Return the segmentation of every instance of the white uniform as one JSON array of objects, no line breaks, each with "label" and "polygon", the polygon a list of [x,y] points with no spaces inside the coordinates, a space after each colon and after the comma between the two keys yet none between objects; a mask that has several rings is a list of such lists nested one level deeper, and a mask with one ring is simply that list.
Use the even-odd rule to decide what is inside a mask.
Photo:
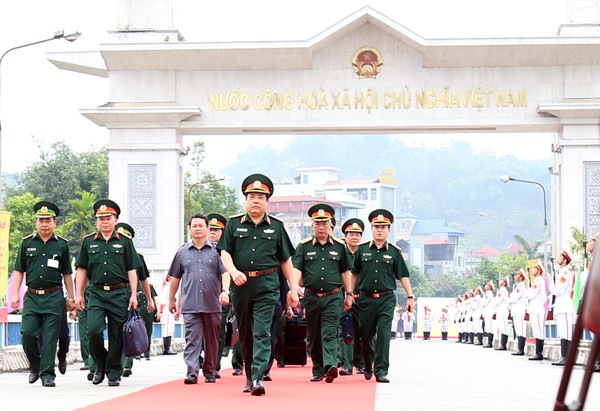
[{"label": "white uniform", "polygon": [[503,334],[508,335],[508,319],[509,311],[508,304],[509,300],[508,296],[508,292],[505,286],[499,288],[495,298],[496,316],[496,323],[499,334]]},{"label": "white uniform", "polygon": [[473,333],[483,333],[483,326],[481,316],[482,318],[482,305],[481,303],[482,299],[480,294],[475,294],[473,298],[472,306],[473,314],[472,312],[473,324]]},{"label": "white uniform", "polygon": [[511,314],[516,336],[526,337],[526,325],[524,319],[527,306],[527,302],[525,294],[526,289],[524,281],[516,283],[512,293],[510,293],[509,300]]},{"label": "white uniform", "polygon": [[[402,314],[403,326],[403,331],[406,333],[412,333],[414,320],[415,315],[411,312],[406,311]],[[405,338],[408,339],[408,335],[407,337],[405,333]]]},{"label": "white uniform", "polygon": [[423,319],[423,331],[426,332],[431,332],[433,320],[433,316],[432,315],[429,311],[425,313]]},{"label": "white uniform", "polygon": [[444,312],[443,311],[440,315],[439,321],[440,325],[441,332],[448,332],[449,321],[449,317],[448,313]]},{"label": "white uniform", "polygon": [[482,308],[482,314],[484,318],[485,328],[485,332],[490,333],[494,333],[494,330],[492,328],[492,320],[495,310],[495,301],[493,292],[490,290],[486,290],[485,294],[481,302]]},{"label": "white uniform", "polygon": [[547,302],[547,293],[544,278],[539,274],[533,281],[530,288],[526,291],[526,296],[529,302],[527,307],[527,311],[529,315],[529,320],[531,325],[533,336],[537,339],[543,340],[545,334],[544,323],[546,312],[545,305]]},{"label": "white uniform", "polygon": [[574,317],[575,313],[571,296],[574,280],[574,274],[567,265],[558,270],[554,283],[549,284],[550,291],[555,297],[553,308],[554,319],[557,325],[557,336],[561,339],[572,340]]}]

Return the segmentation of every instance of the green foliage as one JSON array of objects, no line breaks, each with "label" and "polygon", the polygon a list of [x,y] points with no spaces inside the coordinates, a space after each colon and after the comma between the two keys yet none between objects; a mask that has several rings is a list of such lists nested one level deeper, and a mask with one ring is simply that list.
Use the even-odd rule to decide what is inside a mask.
[{"label": "green foliage", "polygon": [[[411,285],[414,294],[420,297],[429,297],[434,295],[434,289],[432,284],[428,277],[423,273],[419,269],[417,266],[411,264],[407,264],[409,272]],[[398,288],[401,288],[400,284]]]},{"label": "green foliage", "polygon": [[522,247],[529,260],[542,257],[537,251],[536,251],[543,242],[544,241],[539,241],[532,243],[526,241],[525,238],[520,235],[515,235],[514,238],[517,243]]},{"label": "green foliage", "polygon": [[448,275],[444,275],[430,282],[434,291],[433,295],[423,295],[426,297],[450,297],[454,298],[458,295],[462,295],[466,289],[464,277],[460,277]]},{"label": "green foliage", "polygon": [[68,239],[72,254],[74,255],[79,251],[83,237],[95,230],[93,206],[96,200],[95,194],[87,192],[83,192],[80,200],[70,200],[71,205],[74,207],[74,211],[69,212],[65,218],[65,222],[57,228],[57,232]]},{"label": "green foliage", "polygon": [[34,196],[30,192],[22,195],[13,197],[8,200],[7,209],[11,214],[9,249],[9,256],[8,271],[12,271],[21,242],[22,238],[35,232],[35,218],[33,212],[33,207],[40,199]]}]

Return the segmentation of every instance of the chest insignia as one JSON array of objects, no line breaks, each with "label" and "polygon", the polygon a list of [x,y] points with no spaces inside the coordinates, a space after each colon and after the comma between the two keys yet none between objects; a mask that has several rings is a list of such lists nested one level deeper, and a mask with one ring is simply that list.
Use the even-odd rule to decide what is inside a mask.
[{"label": "chest insignia", "polygon": [[236,228],[236,231],[239,232],[247,232],[248,230],[247,228],[243,228],[240,227]]},{"label": "chest insignia", "polygon": [[266,229],[262,231],[266,234],[273,234],[275,231],[272,229]]},{"label": "chest insignia", "polygon": [[28,247],[26,251],[37,251],[37,248],[35,247]]},{"label": "chest insignia", "polygon": [[340,254],[339,253],[335,251],[330,251],[329,254],[332,255],[336,256]]},{"label": "chest insignia", "polygon": [[389,255],[383,255],[383,258],[388,259],[392,259],[393,257]]},{"label": "chest insignia", "polygon": [[310,251],[312,252],[307,252],[306,255],[308,256],[312,255],[316,255],[316,251]]},{"label": "chest insignia", "polygon": [[96,248],[100,246],[96,244],[92,244],[91,243],[90,248]]},{"label": "chest insignia", "polygon": [[116,248],[123,248],[123,245],[121,244],[113,244],[113,247]]},{"label": "chest insignia", "polygon": [[362,255],[365,257],[369,257],[373,254],[369,253],[363,253]]}]

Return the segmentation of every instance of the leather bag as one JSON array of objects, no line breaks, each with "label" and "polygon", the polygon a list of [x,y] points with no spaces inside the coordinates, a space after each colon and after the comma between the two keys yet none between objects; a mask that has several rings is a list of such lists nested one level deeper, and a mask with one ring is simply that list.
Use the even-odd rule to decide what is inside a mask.
[{"label": "leather bag", "polygon": [[149,346],[149,342],[144,321],[136,309],[130,309],[128,312],[128,319],[123,326],[123,351],[125,356],[130,357],[139,356],[146,352]]}]

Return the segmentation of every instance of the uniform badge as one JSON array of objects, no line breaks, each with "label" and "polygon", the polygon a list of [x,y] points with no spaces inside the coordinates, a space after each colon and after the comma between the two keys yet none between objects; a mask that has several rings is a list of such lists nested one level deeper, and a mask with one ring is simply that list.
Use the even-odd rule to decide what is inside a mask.
[{"label": "uniform badge", "polygon": [[29,249],[28,247],[26,251],[35,251],[38,249],[34,247],[30,247]]},{"label": "uniform badge", "polygon": [[316,255],[316,251],[310,251],[312,252],[307,252],[306,254],[307,256]]},{"label": "uniform badge", "polygon": [[355,52],[352,58],[352,66],[359,79],[370,78],[376,78],[383,66],[383,59],[380,53],[376,48],[370,47],[362,47]]},{"label": "uniform badge", "polygon": [[262,231],[266,234],[273,234],[275,231],[272,229],[266,229]]},{"label": "uniform badge", "polygon": [[123,245],[121,244],[113,244],[113,247],[116,248],[123,248]]},{"label": "uniform badge", "polygon": [[393,257],[389,255],[383,255],[383,258],[388,259],[392,259]]},{"label": "uniform badge", "polygon": [[237,229],[236,227],[236,231],[241,232],[246,232],[249,230],[246,228],[242,228],[238,227]]},{"label": "uniform badge", "polygon": [[335,251],[330,251],[329,254],[331,255],[335,255],[335,256],[339,255],[339,253]]}]

